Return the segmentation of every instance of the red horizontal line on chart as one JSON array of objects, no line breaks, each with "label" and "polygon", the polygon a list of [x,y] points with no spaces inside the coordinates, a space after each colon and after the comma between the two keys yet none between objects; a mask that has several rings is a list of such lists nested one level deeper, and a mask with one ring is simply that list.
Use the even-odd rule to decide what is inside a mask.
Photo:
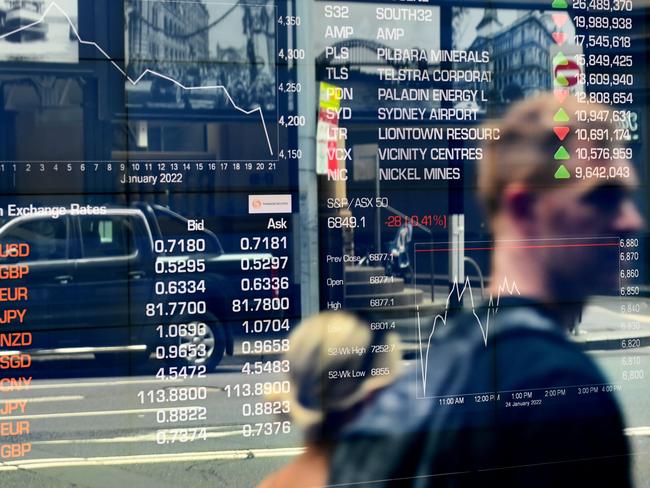
[{"label": "red horizontal line on chart", "polygon": [[[575,248],[598,247],[619,247],[619,242],[611,243],[584,243],[562,244],[527,245],[506,246],[502,249],[540,249],[563,248]],[[440,248],[442,249],[416,249],[415,252],[428,253],[458,251],[462,248]],[[472,251],[493,250],[497,249],[493,246],[489,247],[467,247],[463,248],[466,251]]]}]

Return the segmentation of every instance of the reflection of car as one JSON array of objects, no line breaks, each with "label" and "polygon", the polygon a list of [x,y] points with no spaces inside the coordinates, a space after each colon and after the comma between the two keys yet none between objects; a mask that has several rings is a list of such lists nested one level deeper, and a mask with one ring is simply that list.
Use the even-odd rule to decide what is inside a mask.
[{"label": "reflection of car", "polygon": [[[102,215],[80,215],[67,212],[55,218],[50,214],[39,213],[20,216],[1,223],[0,242],[4,250],[16,244],[29,244],[30,252],[25,258],[8,256],[0,258],[0,269],[28,264],[28,275],[12,285],[28,288],[28,299],[10,304],[9,308],[27,309],[23,325],[16,320],[3,326],[3,332],[33,332],[33,343],[30,347],[44,353],[94,352],[97,358],[114,358],[116,353],[131,351],[133,356],[145,360],[157,346],[177,345],[183,358],[163,357],[175,363],[215,367],[226,353],[233,354],[234,340],[230,322],[236,318],[231,312],[231,300],[235,297],[242,258],[263,259],[272,257],[265,254],[235,254],[225,253],[216,235],[208,230],[188,232],[188,220],[164,207],[139,203],[129,208],[108,208]],[[172,243],[182,239],[203,243],[191,252],[178,252]],[[206,288],[179,293],[180,288],[204,279]],[[180,302],[205,302],[205,311],[201,306],[181,307]],[[204,354],[196,354],[197,344],[204,344]]]},{"label": "reflection of car", "polygon": [[172,103],[179,104],[183,102],[183,90],[178,84],[166,79],[158,77],[154,77],[151,84],[151,103]]}]

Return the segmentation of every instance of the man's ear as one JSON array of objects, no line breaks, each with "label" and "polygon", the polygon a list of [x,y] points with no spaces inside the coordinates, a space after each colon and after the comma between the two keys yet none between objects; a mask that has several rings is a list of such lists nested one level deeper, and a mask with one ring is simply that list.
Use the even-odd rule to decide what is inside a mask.
[{"label": "man's ear", "polygon": [[535,196],[528,186],[518,183],[506,187],[502,195],[502,207],[505,213],[511,217],[514,221],[522,223],[530,222],[534,220],[534,214]]}]

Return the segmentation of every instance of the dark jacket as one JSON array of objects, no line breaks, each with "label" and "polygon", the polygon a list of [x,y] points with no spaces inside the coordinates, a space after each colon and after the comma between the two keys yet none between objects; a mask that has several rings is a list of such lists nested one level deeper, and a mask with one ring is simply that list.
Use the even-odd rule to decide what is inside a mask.
[{"label": "dark jacket", "polygon": [[463,314],[450,324],[439,324],[429,349],[426,369],[428,331],[422,328],[422,346],[415,368],[378,396],[375,403],[346,430],[334,454],[330,475],[331,484],[362,482],[364,487],[390,486],[435,487],[515,486],[528,487],[587,486],[629,486],[628,446],[624,435],[621,414],[604,376],[589,356],[567,338],[558,321],[542,306],[524,299],[510,298],[502,301],[497,314],[495,309],[480,309],[478,316]]}]

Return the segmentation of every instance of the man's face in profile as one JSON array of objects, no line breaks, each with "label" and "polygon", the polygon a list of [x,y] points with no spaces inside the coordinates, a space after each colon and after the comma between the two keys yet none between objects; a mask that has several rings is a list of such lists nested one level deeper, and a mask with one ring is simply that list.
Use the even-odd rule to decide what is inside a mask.
[{"label": "man's face in profile", "polygon": [[536,196],[534,213],[536,232],[542,239],[557,239],[567,247],[555,247],[544,252],[545,265],[551,272],[552,286],[559,287],[566,298],[582,298],[594,294],[617,294],[619,279],[618,248],[612,245],[616,240],[603,240],[604,237],[623,239],[643,229],[643,220],[632,200],[632,191],[636,183],[636,176],[631,162],[627,160],[591,160],[566,165],[572,174],[569,180],[556,180],[557,187],[549,191],[542,191]]}]

